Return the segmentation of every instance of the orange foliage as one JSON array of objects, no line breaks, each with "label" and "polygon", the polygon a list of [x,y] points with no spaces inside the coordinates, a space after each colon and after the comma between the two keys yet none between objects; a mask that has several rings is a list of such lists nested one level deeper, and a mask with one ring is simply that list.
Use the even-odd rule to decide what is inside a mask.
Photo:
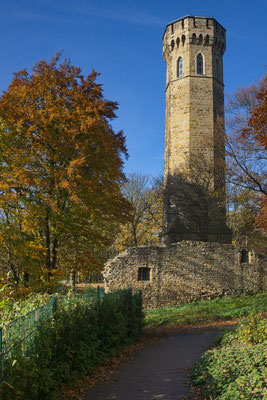
[{"label": "orange foliage", "polygon": [[261,208],[256,220],[255,225],[256,227],[260,228],[265,232],[267,232],[267,198],[266,196],[262,196],[261,200],[259,202]]},{"label": "orange foliage", "polygon": [[258,103],[254,109],[252,110],[251,117],[248,122],[249,128],[246,133],[252,136],[267,150],[267,130],[266,132],[267,126],[267,73],[262,81],[258,92],[256,96],[258,101]]},{"label": "orange foliage", "polygon": [[[257,94],[257,98],[258,102],[257,106],[252,110],[251,117],[248,123],[250,129],[248,129],[248,134],[253,136],[258,143],[263,146],[266,151],[267,147],[267,130],[266,132],[267,124],[267,73],[261,82],[260,88]],[[260,201],[261,210],[257,217],[256,226],[261,228],[266,231],[267,229],[267,198],[266,193],[262,197]]]},{"label": "orange foliage", "polygon": [[49,62],[41,60],[32,69],[32,75],[25,70],[17,72],[8,88],[0,98],[0,180],[1,240],[5,239],[6,248],[16,265],[19,256],[16,252],[19,242],[25,253],[19,268],[29,268],[31,273],[33,266],[43,275],[59,266],[66,268],[76,268],[76,263],[86,269],[91,262],[98,264],[95,250],[105,246],[113,235],[116,224],[121,223],[127,219],[129,204],[122,196],[120,186],[126,180],[122,171],[124,157],[128,157],[123,132],[115,133],[109,122],[116,117],[117,103],[103,99],[102,86],[96,83],[97,73],[93,71],[87,76],[81,75],[81,69],[71,65],[69,60],[65,60],[59,65],[60,53]]},{"label": "orange foliage", "polygon": [[[260,207],[260,211],[256,219],[255,226],[266,232],[267,226],[267,207],[266,170],[266,162],[267,134],[266,130],[267,124],[267,73],[257,86],[253,85],[247,88],[239,88],[230,103],[230,111],[234,111],[235,118],[231,122],[235,121],[234,127],[238,127],[238,133],[235,148],[232,142],[230,154],[238,166],[240,171],[235,182],[241,186],[254,190],[259,193],[259,199],[258,203]],[[246,111],[242,114],[238,112],[238,107]]]}]

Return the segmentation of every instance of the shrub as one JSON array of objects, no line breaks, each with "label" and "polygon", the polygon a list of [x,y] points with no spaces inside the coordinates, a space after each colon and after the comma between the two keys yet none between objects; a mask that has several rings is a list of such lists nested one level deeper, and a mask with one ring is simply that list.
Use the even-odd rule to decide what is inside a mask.
[{"label": "shrub", "polygon": [[98,365],[102,364],[120,351],[122,347],[134,341],[141,333],[143,322],[141,295],[132,295],[130,289],[105,295],[102,300],[89,303],[83,300],[77,302],[72,299],[59,302],[57,310],[52,319],[41,322],[30,344],[25,351],[21,342],[15,343],[5,362],[5,382],[0,387],[0,397],[4,400],[14,399],[23,400],[52,400],[58,398],[58,391],[63,384],[72,382],[92,371]]},{"label": "shrub", "polygon": [[192,381],[195,386],[201,386],[201,390],[204,396],[213,399],[227,400],[231,399],[236,400],[258,400],[263,399],[266,394],[266,379],[267,375],[266,360],[266,346],[267,342],[266,327],[266,318],[262,315],[258,316],[253,314],[246,319],[236,329],[225,332],[217,342],[220,346],[206,352],[195,366],[192,375]]},{"label": "shrub", "polygon": [[238,337],[240,341],[247,343],[255,343],[253,344],[262,343],[267,337],[267,318],[264,318],[263,314],[259,314],[253,313],[250,316],[242,321],[238,330]]}]

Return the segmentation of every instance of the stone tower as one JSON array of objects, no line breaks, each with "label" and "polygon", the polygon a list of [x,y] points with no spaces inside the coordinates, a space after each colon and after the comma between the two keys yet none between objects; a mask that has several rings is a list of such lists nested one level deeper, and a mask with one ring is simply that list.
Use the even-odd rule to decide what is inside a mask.
[{"label": "stone tower", "polygon": [[201,240],[227,243],[231,242],[231,232],[225,225],[224,162],[224,96],[223,73],[223,55],[226,47],[225,36],[225,30],[214,18],[208,17],[186,16],[168,24],[165,30],[163,38],[163,55],[166,62],[167,71],[166,76],[166,111],[165,134],[165,163],[164,167],[165,187],[165,199],[164,203],[165,225],[163,233],[163,239],[166,244],[183,240]]}]

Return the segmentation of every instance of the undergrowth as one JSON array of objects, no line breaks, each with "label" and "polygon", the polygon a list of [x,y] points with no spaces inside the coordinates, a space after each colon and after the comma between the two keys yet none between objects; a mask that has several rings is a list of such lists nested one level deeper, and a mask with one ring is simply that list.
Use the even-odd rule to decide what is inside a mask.
[{"label": "undergrowth", "polygon": [[199,388],[200,392],[205,398],[215,400],[262,400],[267,398],[267,388],[266,384],[267,374],[266,360],[267,354],[267,320],[266,315],[253,313],[241,322],[239,326],[224,333],[216,342],[217,346],[213,349],[206,352],[195,366],[191,378],[193,385]]},{"label": "undergrowth", "polygon": [[[28,313],[37,308],[48,303],[51,299],[51,294],[47,293],[31,293],[25,298],[20,298],[15,301],[7,296],[0,303],[0,327],[8,324],[17,318],[24,316]],[[75,298],[80,301],[79,296],[80,298],[84,297],[85,298],[90,296],[95,297],[97,296],[97,288],[88,288],[80,294],[71,289],[63,293],[57,292],[53,293],[53,297],[55,297],[63,303],[67,305],[70,301],[75,302]]]},{"label": "undergrowth", "polygon": [[58,399],[58,392],[63,384],[75,382],[76,380],[93,371],[96,366],[103,364],[110,358],[115,355],[125,346],[133,342],[141,333],[143,323],[142,300],[140,295],[132,295],[130,290],[107,294],[99,301],[89,302],[72,300],[59,302],[57,310],[52,318],[41,322],[36,331],[29,341],[15,342],[6,355],[4,361],[4,378],[0,387],[0,400],[49,400]]}]

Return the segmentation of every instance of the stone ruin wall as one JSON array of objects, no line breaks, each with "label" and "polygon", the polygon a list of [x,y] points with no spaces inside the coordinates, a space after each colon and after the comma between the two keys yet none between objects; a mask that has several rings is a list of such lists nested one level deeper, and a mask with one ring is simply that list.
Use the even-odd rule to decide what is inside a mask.
[{"label": "stone ruin wall", "polygon": [[[232,294],[237,294],[262,291],[267,289],[267,267],[266,258],[258,256],[253,252],[249,252],[247,262],[241,262],[241,249],[231,244],[226,244],[203,242],[184,241],[166,246],[144,246],[131,248],[108,262],[103,272],[106,292],[132,287],[134,291],[142,291],[144,308],[154,308],[164,306],[173,306],[192,301]],[[138,281],[138,268],[150,268],[150,281]]]}]

